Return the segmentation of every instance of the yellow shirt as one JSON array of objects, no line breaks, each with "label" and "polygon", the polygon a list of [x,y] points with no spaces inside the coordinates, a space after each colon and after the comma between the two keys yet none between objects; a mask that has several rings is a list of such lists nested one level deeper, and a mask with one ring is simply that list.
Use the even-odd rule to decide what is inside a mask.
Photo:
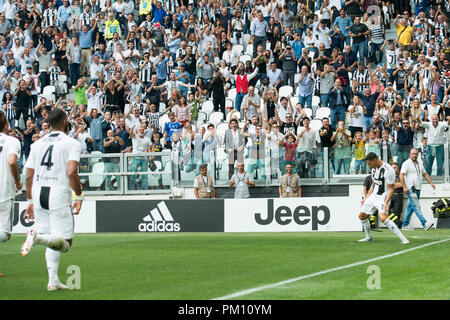
[{"label": "yellow shirt", "polygon": [[407,26],[405,30],[405,28],[403,25],[399,24],[396,28],[398,37],[399,37],[398,42],[404,45],[408,45],[412,42],[411,37],[412,39],[412,33],[413,29],[411,26]]},{"label": "yellow shirt", "polygon": [[120,36],[120,26],[118,21],[117,20],[111,21],[107,20],[105,23],[105,37],[108,41],[109,40],[113,38],[113,34],[117,32]]},{"label": "yellow shirt", "polygon": [[362,139],[359,143],[355,142],[355,147],[354,151],[355,155],[355,160],[364,160],[365,158],[365,153],[366,149],[365,148],[365,144],[363,140]]}]

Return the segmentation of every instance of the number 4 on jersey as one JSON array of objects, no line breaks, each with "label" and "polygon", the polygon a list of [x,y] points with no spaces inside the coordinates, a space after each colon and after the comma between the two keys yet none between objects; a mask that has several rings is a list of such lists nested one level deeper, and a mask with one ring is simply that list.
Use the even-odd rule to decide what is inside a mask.
[{"label": "number 4 on jersey", "polygon": [[46,166],[47,168],[47,170],[51,170],[51,168],[53,165],[52,159],[53,145],[50,145],[45,152],[41,161],[41,166]]}]

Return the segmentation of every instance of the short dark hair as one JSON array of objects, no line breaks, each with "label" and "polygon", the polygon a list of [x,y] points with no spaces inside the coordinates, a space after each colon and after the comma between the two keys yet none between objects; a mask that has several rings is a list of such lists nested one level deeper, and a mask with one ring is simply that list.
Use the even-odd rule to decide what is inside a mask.
[{"label": "short dark hair", "polygon": [[48,117],[47,119],[50,126],[50,127],[54,127],[60,125],[67,117],[66,113],[63,110],[59,109],[54,109],[49,112]]},{"label": "short dark hair", "polygon": [[206,169],[207,169],[207,164],[202,164],[199,166],[199,170]]},{"label": "short dark hair", "polygon": [[367,154],[365,158],[366,161],[370,161],[379,159],[377,154],[373,152],[371,152]]}]

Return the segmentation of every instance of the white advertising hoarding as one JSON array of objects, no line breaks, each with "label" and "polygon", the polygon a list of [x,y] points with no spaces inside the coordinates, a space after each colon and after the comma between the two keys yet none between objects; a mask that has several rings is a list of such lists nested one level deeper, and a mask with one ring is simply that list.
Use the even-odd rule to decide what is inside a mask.
[{"label": "white advertising hoarding", "polygon": [[225,232],[294,232],[317,231],[361,231],[362,229],[358,216],[360,209],[360,203],[347,197],[319,197],[315,198],[290,198],[268,199],[225,199]]},{"label": "white advertising hoarding", "polygon": [[[74,215],[74,219],[75,233],[96,233],[96,201],[83,201],[82,209],[78,215]],[[13,224],[13,234],[21,233],[25,233],[34,225],[34,221],[27,221],[24,216],[27,206],[27,202],[15,202],[15,206]]]}]

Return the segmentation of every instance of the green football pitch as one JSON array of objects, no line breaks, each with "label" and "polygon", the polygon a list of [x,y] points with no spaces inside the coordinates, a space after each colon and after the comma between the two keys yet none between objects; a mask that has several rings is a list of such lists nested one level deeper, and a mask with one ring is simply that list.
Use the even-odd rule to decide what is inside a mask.
[{"label": "green football pitch", "polygon": [[[172,233],[80,234],[76,235],[71,250],[61,256],[59,276],[63,283],[77,275],[81,289],[47,292],[46,288],[48,276],[44,256],[45,248],[37,245],[25,258],[19,254],[25,235],[14,235],[10,241],[0,245],[0,299],[149,299],[153,300],[234,299],[423,299],[450,299],[450,230],[412,231],[403,231],[411,243],[405,246],[388,230],[374,233],[375,242],[357,243],[363,236],[363,232],[303,233]],[[67,273],[75,268],[79,273]]]}]

